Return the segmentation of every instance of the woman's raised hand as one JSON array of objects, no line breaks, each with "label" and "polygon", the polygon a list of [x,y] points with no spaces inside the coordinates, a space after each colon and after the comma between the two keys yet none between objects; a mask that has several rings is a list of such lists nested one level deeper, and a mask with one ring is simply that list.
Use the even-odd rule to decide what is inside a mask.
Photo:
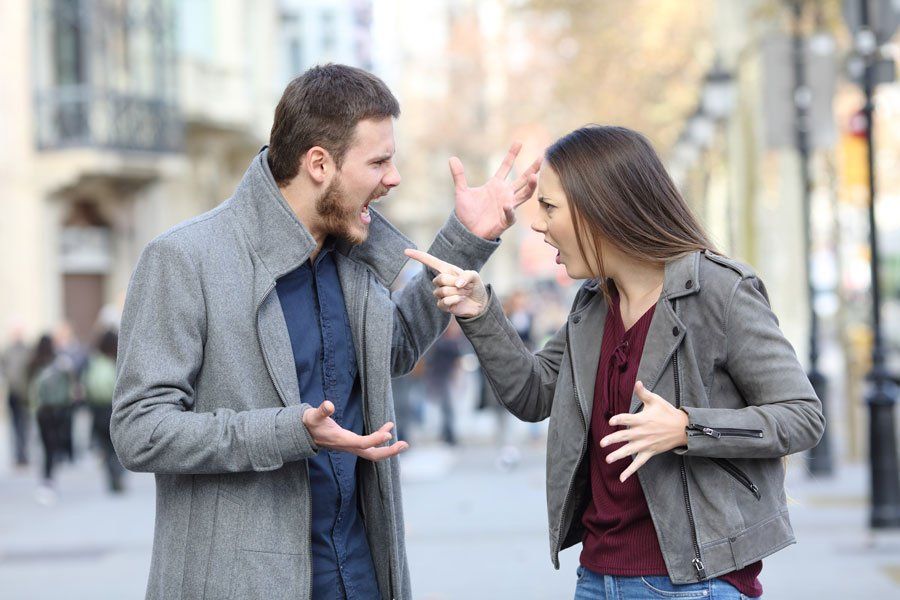
[{"label": "woman's raised hand", "polygon": [[459,317],[466,318],[478,316],[486,309],[488,298],[485,286],[479,274],[475,271],[467,271],[439,259],[425,252],[407,248],[405,255],[417,261],[436,272],[437,276],[432,280],[435,288],[433,293],[438,300],[437,305],[441,310]]}]

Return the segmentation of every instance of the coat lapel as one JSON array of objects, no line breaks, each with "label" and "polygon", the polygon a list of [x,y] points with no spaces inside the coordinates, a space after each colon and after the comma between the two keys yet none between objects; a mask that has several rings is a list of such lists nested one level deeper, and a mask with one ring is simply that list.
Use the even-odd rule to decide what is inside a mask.
[{"label": "coat lapel", "polygon": [[598,292],[586,306],[570,314],[567,325],[569,331],[570,357],[574,367],[575,377],[574,384],[582,411],[589,426],[592,412],[596,374],[599,361],[607,311],[607,305],[602,293]]},{"label": "coat lapel", "polygon": [[276,291],[272,289],[265,297],[259,307],[257,323],[261,348],[272,378],[283,402],[286,406],[299,405],[301,401],[294,357],[289,334],[280,301]]},{"label": "coat lapel", "polygon": [[[648,390],[654,391],[665,368],[685,336],[685,327],[673,308],[675,301],[679,298],[697,293],[700,289],[699,272],[700,251],[695,251],[669,261],[665,267],[664,286],[655,310],[645,342],[641,361],[637,375],[637,380],[642,382]],[[634,393],[630,407],[630,412],[637,412],[643,404]],[[674,403],[675,398],[665,398]]]}]

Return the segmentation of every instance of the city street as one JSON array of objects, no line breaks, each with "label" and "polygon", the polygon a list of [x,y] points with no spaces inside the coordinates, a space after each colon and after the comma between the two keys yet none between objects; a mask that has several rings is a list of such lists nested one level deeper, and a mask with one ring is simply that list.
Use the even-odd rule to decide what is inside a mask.
[{"label": "city street", "polygon": [[[460,599],[571,599],[579,551],[572,549],[562,553],[562,570],[554,571],[549,560],[544,499],[543,440],[522,444],[522,462],[511,472],[498,468],[496,448],[480,444],[452,453],[440,447],[423,443],[403,456],[406,477],[405,496],[408,549],[415,597],[427,600]],[[130,474],[127,494],[114,498],[105,493],[101,473],[92,456],[83,456],[76,465],[60,469],[60,499],[54,506],[41,506],[34,501],[35,479],[32,470],[13,472],[4,465],[0,483],[0,597],[4,600],[80,599],[84,600],[142,598],[149,563],[154,509],[153,476]],[[844,466],[833,481],[810,482],[801,471],[802,459],[793,457],[787,491],[793,499],[792,516],[800,542],[764,562],[763,579],[767,599],[896,598],[900,592],[900,534],[871,537],[865,529],[865,471],[858,466]]]}]

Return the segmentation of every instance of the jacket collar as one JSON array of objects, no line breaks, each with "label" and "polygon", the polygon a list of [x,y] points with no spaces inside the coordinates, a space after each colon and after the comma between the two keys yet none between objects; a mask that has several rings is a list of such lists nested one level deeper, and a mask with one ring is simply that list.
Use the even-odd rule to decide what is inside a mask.
[{"label": "jacket collar", "polygon": [[694,251],[668,261],[665,266],[663,291],[660,296],[672,300],[699,292],[700,288],[699,269],[701,251]]},{"label": "jacket collar", "polygon": [[[267,162],[267,148],[264,147],[251,163],[231,200],[232,207],[253,248],[275,279],[295,269],[307,259],[315,247],[315,240],[291,209],[276,184]],[[384,286],[388,286],[395,280],[407,260],[402,250],[415,246],[375,210],[370,207],[372,219],[369,229],[369,237],[365,243],[355,246],[345,243],[336,244],[336,250],[369,268]]]},{"label": "jacket collar", "polygon": [[[664,283],[661,298],[665,298],[670,300],[675,299],[698,292],[700,288],[699,269],[701,251],[693,251],[668,261],[664,269]],[[601,291],[600,279],[596,278],[587,281],[582,285],[587,292],[597,293]]]}]

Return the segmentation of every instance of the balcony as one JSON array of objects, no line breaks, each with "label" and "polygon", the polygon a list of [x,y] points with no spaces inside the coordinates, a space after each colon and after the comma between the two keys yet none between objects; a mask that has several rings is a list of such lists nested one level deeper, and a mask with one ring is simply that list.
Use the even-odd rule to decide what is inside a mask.
[{"label": "balcony", "polygon": [[99,148],[112,150],[171,153],[179,151],[183,144],[183,123],[177,103],[174,32],[174,12],[170,1],[136,0],[35,0],[33,9],[34,103],[36,121],[35,142],[40,151],[73,148]]}]

